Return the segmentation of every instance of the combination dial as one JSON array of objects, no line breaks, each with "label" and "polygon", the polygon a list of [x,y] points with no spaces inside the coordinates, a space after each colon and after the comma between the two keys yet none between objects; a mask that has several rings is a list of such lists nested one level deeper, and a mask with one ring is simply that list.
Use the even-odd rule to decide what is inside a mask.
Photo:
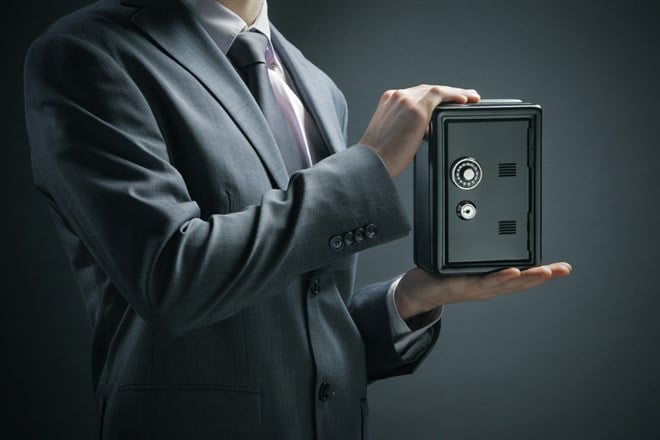
[{"label": "combination dial", "polygon": [[454,162],[451,169],[451,178],[454,185],[463,190],[470,190],[475,188],[480,182],[482,178],[482,169],[478,162],[473,157],[463,157]]}]

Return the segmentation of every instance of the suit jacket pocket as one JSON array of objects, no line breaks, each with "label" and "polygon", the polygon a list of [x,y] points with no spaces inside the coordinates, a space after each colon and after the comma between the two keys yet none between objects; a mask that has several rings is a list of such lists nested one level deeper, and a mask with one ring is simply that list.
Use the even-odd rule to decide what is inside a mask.
[{"label": "suit jacket pocket", "polygon": [[254,389],[207,385],[127,385],[121,387],[107,415],[109,429],[116,432],[195,432],[199,433],[206,432],[236,431],[244,432],[257,430],[260,424],[260,409],[261,401],[259,391]]}]

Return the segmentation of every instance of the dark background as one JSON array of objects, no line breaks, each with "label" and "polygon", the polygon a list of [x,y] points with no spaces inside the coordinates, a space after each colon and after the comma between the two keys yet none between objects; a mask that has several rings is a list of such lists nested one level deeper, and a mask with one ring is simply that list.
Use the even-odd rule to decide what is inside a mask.
[{"label": "dark background", "polygon": [[[484,98],[522,98],[544,106],[544,260],[568,259],[575,267],[572,276],[527,293],[486,302],[447,306],[440,342],[415,375],[374,384],[370,389],[373,439],[660,439],[660,306],[657,263],[660,206],[656,178],[660,163],[659,136],[660,15],[655,1],[503,1],[471,0],[387,1],[383,0],[312,2],[305,0],[270,0],[271,20],[345,91],[351,111],[350,139],[357,142],[382,91],[423,82],[476,87]],[[0,221],[1,362],[3,409],[0,424],[2,438],[91,438],[93,411],[89,366],[90,329],[83,304],[45,205],[33,188],[22,106],[22,62],[27,46],[53,19],[87,3],[68,0],[54,2],[27,0],[10,4],[17,12],[4,14],[2,33],[2,210]],[[359,284],[394,276],[412,265],[412,236],[362,254]],[[409,168],[396,183],[412,216],[412,173]]]}]

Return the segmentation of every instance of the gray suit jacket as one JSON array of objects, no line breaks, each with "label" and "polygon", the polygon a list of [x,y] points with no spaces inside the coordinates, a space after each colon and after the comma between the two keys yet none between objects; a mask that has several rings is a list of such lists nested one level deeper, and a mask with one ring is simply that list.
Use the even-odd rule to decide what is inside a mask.
[{"label": "gray suit jacket", "polygon": [[[385,298],[387,282],[353,292],[356,252],[407,235],[409,226],[394,187],[379,158],[365,146],[346,147],[347,103],[332,81],[273,29],[273,42],[322,135],[329,157],[290,178],[262,113],[231,64],[178,1],[103,0],[59,20],[30,47],[25,66],[26,111],[36,186],[49,203],[93,323],[92,370],[98,405],[99,438],[287,439],[358,439],[367,437],[366,385],[370,380],[412,372],[420,360],[406,364],[397,355],[392,345]],[[340,237],[371,224],[363,241],[348,247]]]}]

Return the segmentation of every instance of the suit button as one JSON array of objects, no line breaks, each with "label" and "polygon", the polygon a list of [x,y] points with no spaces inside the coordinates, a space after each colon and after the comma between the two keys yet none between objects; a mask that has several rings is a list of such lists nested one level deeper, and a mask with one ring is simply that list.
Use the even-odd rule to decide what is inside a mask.
[{"label": "suit button", "polygon": [[337,235],[338,236],[333,236],[330,240],[330,246],[334,251],[338,251],[342,249],[344,246],[344,241],[341,236]]},{"label": "suit button", "polygon": [[348,232],[344,234],[343,238],[344,244],[348,247],[350,247],[354,245],[355,241],[353,232]]},{"label": "suit button", "polygon": [[320,293],[321,289],[321,283],[319,279],[315,279],[312,283],[310,288],[310,292],[314,295],[318,295]]},{"label": "suit button", "polygon": [[319,400],[324,401],[329,400],[327,399],[331,397],[335,394],[331,390],[329,383],[324,381],[321,385],[320,385],[318,394]]},{"label": "suit button", "polygon": [[377,234],[378,232],[376,226],[373,224],[369,224],[365,226],[365,231],[366,237],[370,239],[374,238]]},{"label": "suit button", "polygon": [[354,231],[354,238],[357,243],[360,243],[364,242],[365,238],[365,229],[363,228],[359,228]]}]

